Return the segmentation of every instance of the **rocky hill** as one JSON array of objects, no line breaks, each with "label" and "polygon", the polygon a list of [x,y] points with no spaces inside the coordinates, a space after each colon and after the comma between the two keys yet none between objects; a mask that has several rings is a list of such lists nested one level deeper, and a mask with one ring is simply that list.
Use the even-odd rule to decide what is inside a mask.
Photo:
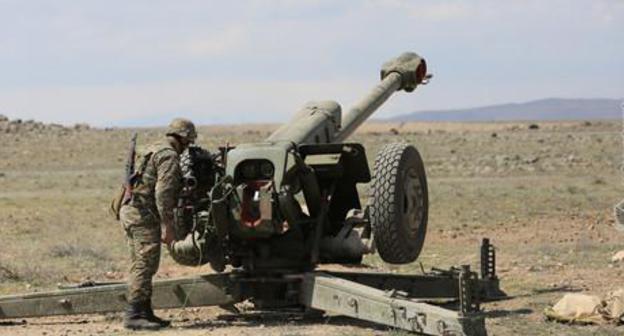
[{"label": "rocky hill", "polygon": [[410,121],[499,121],[522,120],[585,120],[608,119],[613,120],[621,118],[623,113],[622,104],[624,100],[620,99],[572,99],[548,98],[528,102],[503,104],[461,109],[419,111],[390,118],[389,121],[405,122]]},{"label": "rocky hill", "polygon": [[32,120],[12,119],[0,114],[0,133],[14,134],[27,132],[40,133],[67,133],[75,131],[82,131],[89,130],[92,128],[87,124],[76,124],[71,127],[64,126],[59,124],[49,124]]}]

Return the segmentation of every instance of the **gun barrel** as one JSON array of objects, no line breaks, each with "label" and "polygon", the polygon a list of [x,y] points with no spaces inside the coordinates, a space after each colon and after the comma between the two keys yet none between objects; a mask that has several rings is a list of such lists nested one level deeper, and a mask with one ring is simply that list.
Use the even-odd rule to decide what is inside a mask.
[{"label": "gun barrel", "polygon": [[426,63],[421,57],[414,53],[407,52],[398,57],[387,62],[383,66],[381,72],[382,81],[367,95],[353,106],[349,111],[345,117],[341,129],[336,136],[334,141],[338,142],[343,141],[347,138],[367,119],[394,93],[399,90],[412,91],[425,80],[427,74]]},{"label": "gun barrel", "polygon": [[341,106],[337,103],[332,101],[316,101],[307,103],[294,117],[291,121],[281,126],[267,138],[267,142],[287,141],[295,144],[328,143],[338,143],[343,141],[348,137],[386,101],[393,93],[399,90],[412,91],[426,79],[426,63],[421,57],[414,53],[405,53],[387,62],[381,68],[381,81],[374,89],[351,108],[342,122]]},{"label": "gun barrel", "polygon": [[398,73],[391,73],[378,84],[371,92],[352,107],[346,115],[340,131],[337,135],[335,142],[339,142],[343,141],[347,138],[387,100],[392,94],[401,88],[401,75]]}]

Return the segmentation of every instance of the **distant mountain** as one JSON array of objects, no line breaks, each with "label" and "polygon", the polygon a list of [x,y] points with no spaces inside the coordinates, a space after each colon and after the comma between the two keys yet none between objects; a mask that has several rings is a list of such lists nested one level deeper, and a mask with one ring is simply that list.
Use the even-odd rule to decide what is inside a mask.
[{"label": "distant mountain", "polygon": [[604,119],[621,119],[623,114],[621,105],[624,100],[618,99],[570,99],[549,98],[522,103],[514,103],[462,109],[420,111],[389,118],[388,121],[492,121],[515,120],[571,120]]}]

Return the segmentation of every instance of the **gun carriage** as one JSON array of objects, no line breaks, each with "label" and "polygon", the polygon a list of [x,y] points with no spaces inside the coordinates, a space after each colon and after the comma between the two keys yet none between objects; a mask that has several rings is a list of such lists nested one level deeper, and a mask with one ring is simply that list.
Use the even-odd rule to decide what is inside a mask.
[{"label": "gun carriage", "polygon": [[[185,186],[177,213],[177,241],[170,249],[170,255],[180,264],[195,266],[210,263],[218,273],[191,278],[156,281],[154,285],[153,303],[156,308],[215,305],[228,306],[244,300],[251,300],[258,309],[300,308],[304,310],[317,310],[349,316],[428,335],[486,335],[479,301],[502,297],[495,271],[494,249],[486,239],[482,245],[480,277],[467,266],[422,275],[321,271],[316,268],[323,263],[359,264],[365,254],[377,252],[383,261],[394,264],[407,264],[417,260],[425,240],[428,215],[428,189],[423,161],[416,147],[405,143],[388,144],[377,153],[372,175],[362,144],[347,142],[348,137],[394,93],[401,90],[410,92],[429,80],[425,60],[413,53],[405,53],[382,66],[380,83],[343,116],[341,106],[333,101],[309,102],[287,122],[262,142],[221,148],[218,154],[213,155],[199,147],[192,147],[181,157]],[[0,297],[0,318],[107,312],[121,310],[125,302],[125,284],[90,284],[54,292]],[[363,207],[357,185],[371,182],[367,204]],[[232,271],[222,273],[228,264]]]}]

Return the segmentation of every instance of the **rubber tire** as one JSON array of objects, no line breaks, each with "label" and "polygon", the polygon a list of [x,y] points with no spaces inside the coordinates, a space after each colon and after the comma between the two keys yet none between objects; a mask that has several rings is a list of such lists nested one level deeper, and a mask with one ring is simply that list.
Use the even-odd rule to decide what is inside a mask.
[{"label": "rubber tire", "polygon": [[[418,257],[423,247],[426,234],[428,215],[428,193],[426,175],[422,159],[416,148],[405,143],[393,143],[383,147],[376,157],[369,206],[369,216],[373,230],[375,243],[380,256],[385,262],[393,264],[403,264],[415,261]],[[411,229],[406,216],[406,207],[408,203],[405,190],[408,180],[407,175],[409,171],[419,184],[413,186],[418,193],[413,194],[417,204],[416,211],[418,222]]]}]

